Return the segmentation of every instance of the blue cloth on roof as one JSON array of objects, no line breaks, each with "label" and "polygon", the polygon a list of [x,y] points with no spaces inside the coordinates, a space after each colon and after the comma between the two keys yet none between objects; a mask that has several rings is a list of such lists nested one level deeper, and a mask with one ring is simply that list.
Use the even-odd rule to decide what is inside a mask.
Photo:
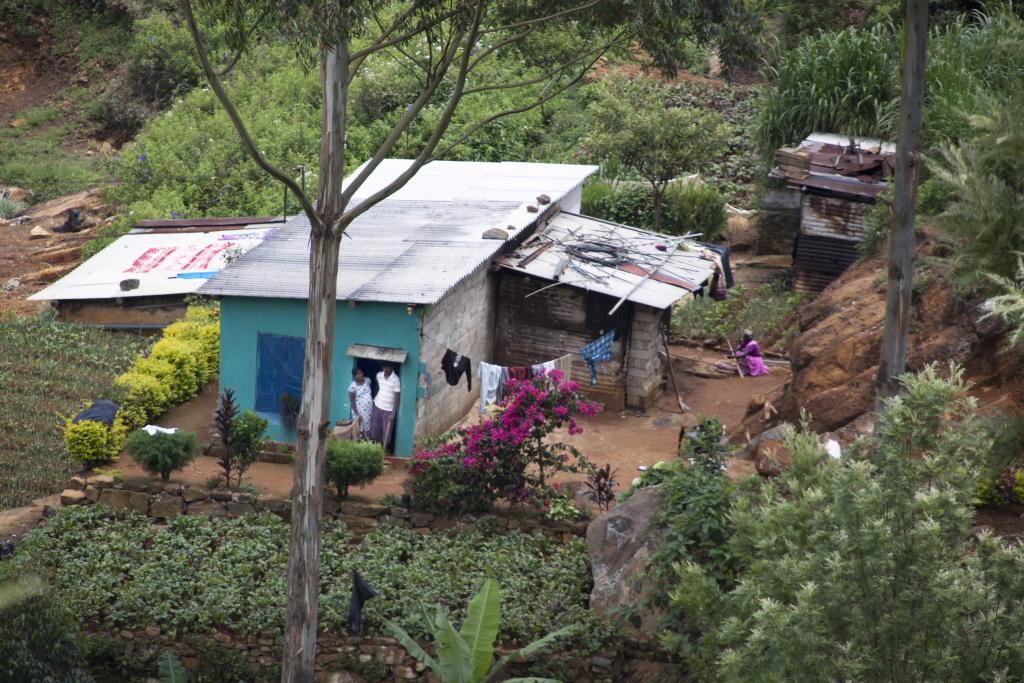
[{"label": "blue cloth on roof", "polygon": [[583,359],[587,364],[590,370],[591,382],[591,386],[596,386],[597,382],[596,377],[596,362],[608,361],[613,358],[612,346],[615,336],[615,330],[612,330],[594,341],[581,348],[580,352]]}]

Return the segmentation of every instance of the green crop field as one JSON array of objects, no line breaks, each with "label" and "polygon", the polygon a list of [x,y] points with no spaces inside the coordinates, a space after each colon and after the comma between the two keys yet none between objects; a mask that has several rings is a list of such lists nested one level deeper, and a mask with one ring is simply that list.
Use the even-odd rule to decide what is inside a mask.
[{"label": "green crop field", "polygon": [[0,319],[0,510],[25,505],[36,498],[62,490],[68,479],[78,468],[67,455],[62,436],[62,416],[75,412],[89,399],[106,396],[116,376],[127,369],[137,353],[147,345],[147,341],[138,335],[107,332],[94,327],[64,324],[44,319]]}]

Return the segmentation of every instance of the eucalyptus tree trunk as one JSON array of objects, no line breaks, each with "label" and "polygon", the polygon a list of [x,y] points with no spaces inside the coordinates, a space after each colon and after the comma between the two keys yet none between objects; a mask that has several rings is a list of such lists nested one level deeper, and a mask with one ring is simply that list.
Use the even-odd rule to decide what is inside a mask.
[{"label": "eucalyptus tree trunk", "polygon": [[283,683],[312,683],[314,679],[318,620],[320,549],[326,442],[329,433],[330,403],[332,384],[333,334],[336,316],[339,252],[342,230],[338,222],[345,209],[342,193],[342,179],[344,172],[344,138],[347,59],[347,45],[322,51],[321,76],[324,100],[320,157],[320,179],[315,216],[309,216],[311,227],[309,269],[309,291],[301,411],[299,416],[293,486],[285,636],[282,678]]},{"label": "eucalyptus tree trunk", "polygon": [[928,30],[928,0],[906,0],[900,114],[897,144],[894,194],[892,208],[892,228],[889,241],[888,284],[881,356],[876,382],[876,413],[883,398],[897,395],[900,390],[898,378],[906,370],[907,340],[911,313],[915,235],[914,227],[917,179],[920,162],[921,136],[927,34]]}]

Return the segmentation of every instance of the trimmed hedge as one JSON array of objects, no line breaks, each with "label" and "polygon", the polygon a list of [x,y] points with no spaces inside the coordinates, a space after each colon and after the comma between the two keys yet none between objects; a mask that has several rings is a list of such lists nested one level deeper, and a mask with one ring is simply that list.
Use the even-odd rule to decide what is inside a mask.
[{"label": "trimmed hedge", "polygon": [[72,458],[85,467],[93,467],[106,464],[116,459],[127,432],[123,419],[118,415],[111,426],[92,420],[84,420],[76,424],[72,422],[72,417],[67,417],[64,432],[65,443]]},{"label": "trimmed hedge", "polygon": [[115,380],[118,401],[125,424],[129,430],[137,429],[160,415],[172,406],[188,401],[219,372],[219,310],[212,307],[190,307],[184,319],[165,328],[162,338],[154,344],[148,356],[137,359],[131,370]]},{"label": "trimmed hedge", "polygon": [[115,378],[113,400],[120,405],[114,425],[109,428],[99,422],[85,421],[74,426],[68,418],[64,428],[65,442],[72,457],[87,468],[113,461],[123,446],[127,434],[145,425],[165,412],[169,407],[188,401],[219,372],[219,308],[205,306],[188,308],[184,319],[168,326],[147,355],[138,357],[129,371]]}]

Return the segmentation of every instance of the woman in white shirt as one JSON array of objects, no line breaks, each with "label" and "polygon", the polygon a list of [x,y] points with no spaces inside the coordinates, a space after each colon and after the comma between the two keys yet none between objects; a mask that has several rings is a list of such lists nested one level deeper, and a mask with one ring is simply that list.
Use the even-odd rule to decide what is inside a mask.
[{"label": "woman in white shirt", "polygon": [[358,421],[357,440],[363,440],[370,439],[373,407],[373,400],[371,384],[360,368],[356,367],[352,371],[353,379],[348,388],[352,418]]}]

